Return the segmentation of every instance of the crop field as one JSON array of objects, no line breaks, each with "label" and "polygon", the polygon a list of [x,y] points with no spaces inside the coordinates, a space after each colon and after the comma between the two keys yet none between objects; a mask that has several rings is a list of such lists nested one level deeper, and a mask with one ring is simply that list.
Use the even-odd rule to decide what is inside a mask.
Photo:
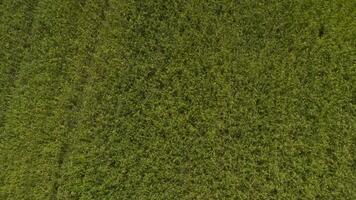
[{"label": "crop field", "polygon": [[164,200],[223,199],[259,200],[265,199],[294,200],[356,200],[356,0],[0,0],[0,200],[8,200],[63,200],[104,200],[115,199]]}]

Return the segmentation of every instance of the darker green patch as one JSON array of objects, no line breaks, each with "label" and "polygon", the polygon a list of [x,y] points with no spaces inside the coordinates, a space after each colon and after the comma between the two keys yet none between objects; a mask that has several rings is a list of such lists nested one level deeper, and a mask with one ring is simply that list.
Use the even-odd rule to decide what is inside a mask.
[{"label": "darker green patch", "polygon": [[325,33],[325,26],[323,25],[321,25],[318,31],[319,31],[318,34],[319,37],[323,37]]}]

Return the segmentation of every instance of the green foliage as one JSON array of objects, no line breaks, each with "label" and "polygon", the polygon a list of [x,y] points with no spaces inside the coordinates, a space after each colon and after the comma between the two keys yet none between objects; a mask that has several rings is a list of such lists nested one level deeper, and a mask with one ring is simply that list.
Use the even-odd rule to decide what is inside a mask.
[{"label": "green foliage", "polygon": [[173,1],[161,0],[144,1],[126,0],[64,0],[60,1],[50,0],[2,0],[0,4],[0,128],[0,199],[356,199],[355,80],[356,76],[355,53],[356,30],[355,17],[356,2],[351,0],[322,1],[318,0],[283,1],[243,0],[177,0]]}]

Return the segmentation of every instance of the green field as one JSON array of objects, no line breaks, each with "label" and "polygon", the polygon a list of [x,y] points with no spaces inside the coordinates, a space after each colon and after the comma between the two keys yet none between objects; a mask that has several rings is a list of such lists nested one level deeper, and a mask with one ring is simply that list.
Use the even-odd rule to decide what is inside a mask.
[{"label": "green field", "polygon": [[165,200],[180,199],[243,199],[250,200],[269,199],[292,200],[297,199],[356,200],[356,0],[0,0],[0,200],[45,199],[91,199],[95,200],[114,199]]}]

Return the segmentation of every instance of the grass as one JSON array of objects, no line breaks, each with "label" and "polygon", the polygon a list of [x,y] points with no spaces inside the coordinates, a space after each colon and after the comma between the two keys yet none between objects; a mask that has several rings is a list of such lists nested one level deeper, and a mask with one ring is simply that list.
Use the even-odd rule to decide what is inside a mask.
[{"label": "grass", "polygon": [[265,0],[178,0],[174,1],[160,0],[145,1],[125,0],[61,0],[1,0],[0,6],[0,199],[356,199],[356,134],[355,80],[356,2],[352,0]]}]

